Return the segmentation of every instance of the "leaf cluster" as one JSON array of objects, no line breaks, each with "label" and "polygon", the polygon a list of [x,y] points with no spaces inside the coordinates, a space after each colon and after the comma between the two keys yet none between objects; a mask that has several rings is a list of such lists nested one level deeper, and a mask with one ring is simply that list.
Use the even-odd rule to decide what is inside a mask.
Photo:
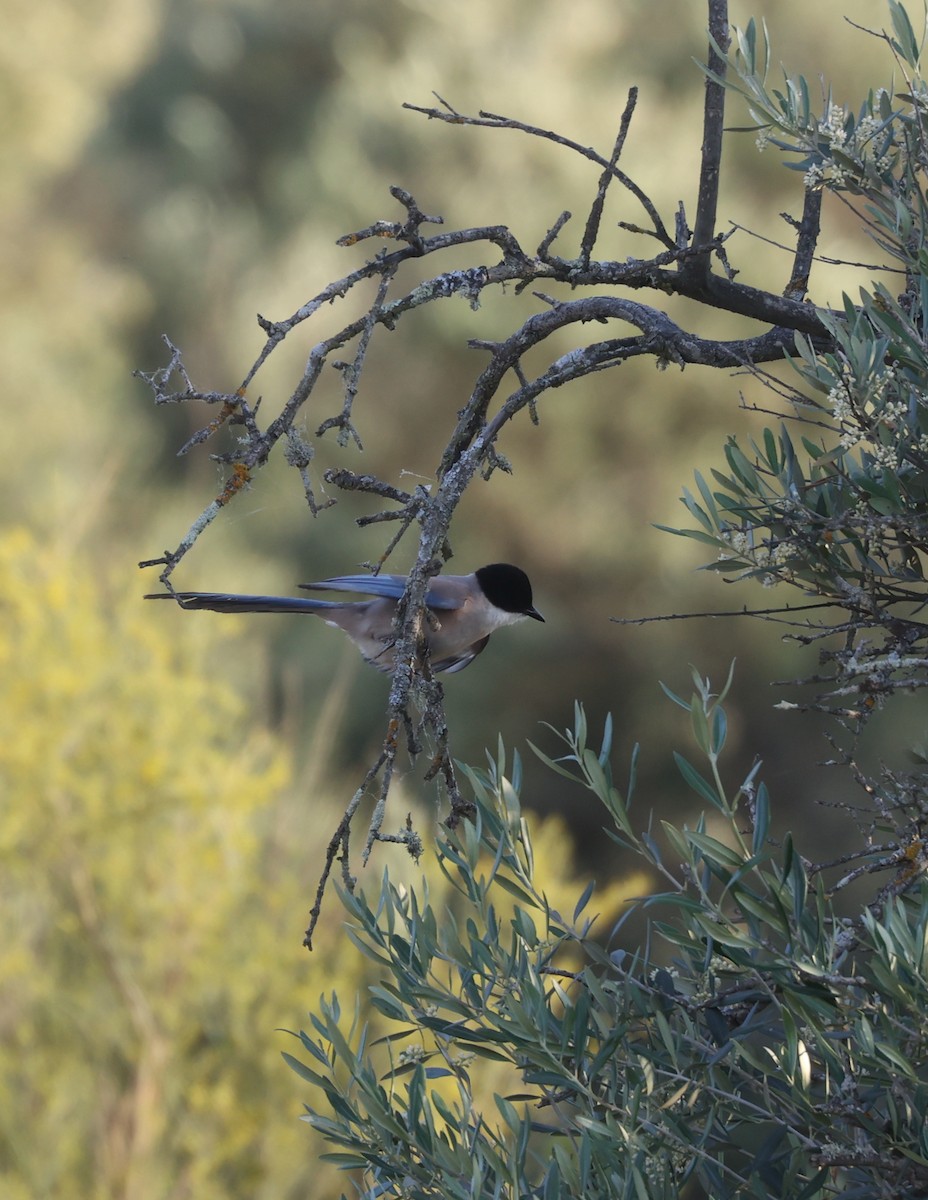
[{"label": "leaf cluster", "polygon": [[922,47],[904,7],[890,0],[893,34],[880,34],[905,77],[906,90],[896,93],[891,85],[868,93],[856,110],[838,104],[829,91],[819,113],[814,110],[805,78],[786,76],[782,89],[768,85],[769,45],[760,48],[754,22],[738,31],[726,85],[746,98],[762,146],[770,144],[799,159],[788,164],[804,171],[807,193],[827,191],[849,206],[884,255],[883,279],[860,289],[857,303],[845,293],[841,309],[816,311],[829,336],[826,345],[798,332],[790,361],[797,383],[765,379],[785,404],[778,423],[746,443],[732,436],[724,448],[725,468],[696,476],[697,494],[684,492],[683,501],[694,524],[677,532],[715,548],[718,557],[707,566],[731,579],[758,579],[766,586],[785,583],[831,614],[814,621],[789,612],[809,642],[836,631],[845,635],[844,649],[822,656],[833,666],[822,701],[857,720],[898,689],[926,684],[925,555],[928,544],[928,361],[924,333],[928,302],[928,249],[924,187],[928,90],[919,72]]}]

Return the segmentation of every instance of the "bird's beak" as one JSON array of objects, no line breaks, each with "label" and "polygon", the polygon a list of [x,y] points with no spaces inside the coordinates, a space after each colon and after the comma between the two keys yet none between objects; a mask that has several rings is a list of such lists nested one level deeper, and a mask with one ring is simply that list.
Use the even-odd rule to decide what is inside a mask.
[{"label": "bird's beak", "polygon": [[525,611],[525,615],[540,622],[544,623],[545,619],[538,610],[532,607]]}]

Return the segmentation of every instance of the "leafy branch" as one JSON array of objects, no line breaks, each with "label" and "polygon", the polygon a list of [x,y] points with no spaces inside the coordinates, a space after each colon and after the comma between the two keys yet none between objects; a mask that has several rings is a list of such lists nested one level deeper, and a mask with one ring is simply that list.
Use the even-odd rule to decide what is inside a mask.
[{"label": "leafy branch", "polygon": [[820,652],[826,671],[810,679],[824,688],[809,707],[838,714],[858,733],[873,712],[897,691],[926,683],[925,556],[928,546],[928,358],[923,331],[928,304],[926,216],[923,182],[928,161],[925,132],[928,88],[920,73],[921,46],[903,6],[890,0],[893,33],[870,33],[886,46],[907,87],[894,97],[888,87],[870,91],[856,111],[827,95],[821,113],[814,110],[805,78],[786,76],[782,89],[768,84],[770,45],[761,46],[754,22],[737,32],[732,75],[710,70],[711,78],[746,98],[761,144],[799,158],[786,164],[803,173],[808,196],[831,192],[852,207],[886,259],[890,279],[903,272],[905,291],[895,296],[882,281],[860,289],[858,303],[845,295],[841,312],[816,311],[829,336],[827,347],[798,332],[791,360],[798,386],[779,388],[790,406],[778,427],[743,446],[733,437],[724,448],[725,470],[713,470],[711,481],[696,473],[697,495],[685,492],[682,500],[695,524],[677,532],[715,548],[718,557],[706,567],[733,579],[758,579],[767,586],[786,584],[811,600],[778,610],[789,615],[830,604],[832,612],[791,636],[806,644],[842,634],[842,647]]},{"label": "leafy branch", "polygon": [[[927,1082],[924,1026],[926,909],[923,877],[915,858],[872,846],[858,869],[892,871],[892,881],[851,922],[837,912],[834,900],[851,871],[829,888],[825,882],[845,861],[812,866],[790,835],[778,843],[771,835],[771,802],[757,765],[733,788],[721,763],[726,738],[725,695],[695,673],[691,699],[667,694],[689,713],[702,767],[677,754],[681,777],[707,811],[691,828],[662,819],[659,829],[636,829],[636,747],[624,790],[613,779],[611,721],[596,744],[579,705],[559,758],[542,757],[548,768],[597,797],[608,815],[607,834],[665,885],[660,893],[635,902],[611,930],[596,919],[591,882],[568,911],[555,909],[535,879],[529,824],[521,817],[521,768],[502,748],[483,771],[466,770],[476,803],[475,818],[439,839],[438,866],[452,890],[440,910],[426,886],[399,888],[386,876],[379,893],[344,895],[350,940],[380,973],[370,999],[385,1034],[373,1042],[356,1014],[347,1021],[336,995],[324,999],[286,1062],[313,1088],[306,1118],[333,1147],[325,1157],[357,1175],[361,1194],[416,1197],[531,1196],[674,1199],[692,1182],[717,1198],[803,1196],[919,1197],[928,1182],[922,1143]],[[647,937],[631,950],[627,916],[651,913]],[[490,1099],[484,1078],[507,1081]]]}]

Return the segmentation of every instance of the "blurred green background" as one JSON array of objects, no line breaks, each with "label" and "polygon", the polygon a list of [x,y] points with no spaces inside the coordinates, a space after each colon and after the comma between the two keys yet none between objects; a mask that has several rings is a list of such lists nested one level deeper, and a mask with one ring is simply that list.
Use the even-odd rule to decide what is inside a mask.
[{"label": "blurred green background", "polygon": [[[439,126],[400,108],[440,94],[463,113],[487,109],[551,128],[608,153],[631,84],[641,93],[622,164],[670,220],[679,199],[692,217],[700,141],[705,12],[696,0],[473,0],[469,3],[353,0],[90,0],[0,1],[4,111],[0,349],[10,436],[2,474],[3,823],[0,904],[8,934],[0,963],[0,1191],[18,1197],[325,1196],[338,1190],[299,1114],[301,1084],[280,1064],[281,1027],[297,1028],[321,990],[360,988],[364,972],[339,931],[336,903],[313,958],[299,947],[326,840],[380,738],[388,680],[359,668],[344,641],[312,620],[184,614],[140,600],[157,578],[135,566],[174,545],[220,486],[209,445],[178,460],[175,452],[212,412],[158,408],[130,371],[164,365],[163,333],[177,343],[199,388],[234,389],[264,342],[254,313],[281,319],[373,249],[335,247],[338,235],[400,213],[387,188],[399,183],[451,227],[503,222],[532,250],[564,207],[573,211],[560,252],[576,247],[598,178],[593,166],[548,143],[512,133]],[[657,680],[688,694],[688,662],[720,682],[738,657],[730,714],[732,780],[761,754],[782,827],[802,828],[821,853],[841,845],[842,825],[823,805],[844,780],[815,764],[831,755],[820,722],[772,708],[785,693],[768,682],[814,671],[814,651],[796,651],[775,627],[734,620],[617,627],[609,617],[734,608],[780,596],[727,586],[705,571],[696,545],[655,530],[654,523],[686,523],[679,490],[720,462],[724,436],[759,424],[740,404],[768,401],[748,379],[634,362],[543,398],[540,427],[513,426],[501,442],[516,471],[473,486],[457,514],[452,570],[512,559],[530,572],[547,625],[509,631],[446,689],[458,757],[478,762],[501,731],[510,745],[557,746],[543,722],[564,728],[582,698],[594,727],[613,712],[620,778],[632,743],[643,743],[641,817],[692,805],[668,763],[670,746],[686,746],[685,717],[662,697]],[[542,302],[506,293],[474,312],[460,299],[432,305],[376,338],[355,412],[366,450],[321,445],[315,465],[369,470],[400,485],[431,476],[454,417],[485,359],[466,339],[505,336]],[[370,507],[349,497],[312,519],[295,473],[276,462],[226,510],[174,576],[179,588],[285,592],[301,581],[350,571],[382,550],[390,531],[353,525]],[[842,103],[890,81],[891,63],[844,19],[883,21],[873,0],[820,4],[732,4],[733,21],[767,17],[778,62],[830,83]],[[727,139],[719,217],[789,243],[781,211],[800,213],[800,179],[742,133]],[[569,822],[578,851],[569,858],[560,823],[550,822],[542,865],[554,881],[595,873],[604,886],[627,869],[600,836],[601,817],[526,755],[526,801]],[[337,309],[296,330],[257,379],[269,412],[285,400],[319,334],[348,319]],[[728,246],[741,280],[779,292],[789,279],[789,255],[742,232]],[[865,754],[891,761],[922,735],[923,709],[909,702],[875,721]],[[612,189],[596,255],[617,258],[651,251],[615,227],[642,215],[625,193]],[[872,260],[848,210],[826,199],[825,254]],[[817,266],[811,285],[816,302],[836,303],[868,273]],[[705,336],[736,337],[751,325],[675,303],[672,314]],[[435,813],[414,766],[398,783],[394,824],[417,804],[426,833]],[[339,377],[332,371],[305,416],[308,431],[340,407]],[[367,870],[373,887],[382,868],[412,870],[382,849]],[[429,274],[475,260],[427,261]],[[398,550],[391,569],[407,567],[413,543]],[[748,123],[733,101],[728,124]]]}]

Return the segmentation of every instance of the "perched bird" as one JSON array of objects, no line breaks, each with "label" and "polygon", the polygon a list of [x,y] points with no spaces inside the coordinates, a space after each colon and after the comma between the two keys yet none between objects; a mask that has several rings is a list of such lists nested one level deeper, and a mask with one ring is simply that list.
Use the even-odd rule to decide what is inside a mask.
[{"label": "perched bird", "polygon": [[[531,584],[523,570],[507,563],[489,564],[466,576],[437,576],[432,580],[425,600],[430,617],[424,622],[432,669],[451,673],[464,669],[484,650],[493,631],[528,617],[544,622],[542,615],[534,608]],[[299,586],[311,590],[330,590],[368,594],[375,598],[358,601],[330,601],[307,598],[188,592],[151,594],[145,599],[176,599],[183,608],[228,612],[312,613],[322,617],[329,625],[342,629],[359,649],[366,662],[385,672],[393,668],[394,624],[397,602],[405,590],[407,579],[401,575],[349,575]]]}]

